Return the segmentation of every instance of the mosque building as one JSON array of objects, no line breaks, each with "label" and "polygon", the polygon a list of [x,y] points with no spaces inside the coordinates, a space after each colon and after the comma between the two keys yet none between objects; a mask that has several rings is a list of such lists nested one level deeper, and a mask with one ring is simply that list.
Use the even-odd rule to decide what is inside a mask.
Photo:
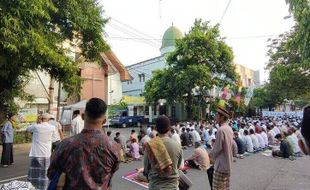
[{"label": "mosque building", "polygon": [[[122,83],[123,96],[124,100],[128,105],[129,115],[144,115],[147,120],[151,122],[159,115],[165,114],[169,117],[179,121],[186,119],[186,113],[184,104],[176,103],[174,105],[170,106],[165,105],[165,102],[158,102],[158,105],[154,106],[147,106],[144,98],[142,95],[146,81],[151,79],[153,72],[160,69],[167,67],[166,62],[166,58],[167,54],[173,52],[175,48],[176,39],[180,39],[183,37],[183,33],[176,27],[172,25],[165,32],[162,39],[162,44],[160,48],[160,56],[149,59],[126,67],[127,71],[129,72],[133,79]],[[236,72],[240,75],[243,87],[248,87],[254,84],[259,83],[259,72],[251,70],[241,65],[236,64]],[[210,95],[217,96],[219,89],[215,88],[210,91]]]}]

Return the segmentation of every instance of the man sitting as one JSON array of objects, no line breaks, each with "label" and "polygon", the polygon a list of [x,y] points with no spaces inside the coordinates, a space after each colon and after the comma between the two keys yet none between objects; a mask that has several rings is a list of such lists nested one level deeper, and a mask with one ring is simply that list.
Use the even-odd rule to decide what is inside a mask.
[{"label": "man sitting", "polygon": [[293,153],[291,146],[290,146],[288,141],[284,138],[284,134],[278,134],[274,137],[281,142],[280,145],[280,150],[276,150],[272,152],[272,154],[274,157],[278,157],[289,158]]},{"label": "man sitting", "polygon": [[244,143],[239,136],[239,133],[238,132],[234,132],[234,140],[236,143],[238,150],[238,155],[243,155],[245,152],[245,147]]},{"label": "man sitting", "polygon": [[206,171],[210,166],[210,161],[209,156],[205,148],[201,147],[201,144],[199,142],[195,142],[195,149],[194,153],[191,157],[184,161],[190,166],[190,167],[203,170]]}]

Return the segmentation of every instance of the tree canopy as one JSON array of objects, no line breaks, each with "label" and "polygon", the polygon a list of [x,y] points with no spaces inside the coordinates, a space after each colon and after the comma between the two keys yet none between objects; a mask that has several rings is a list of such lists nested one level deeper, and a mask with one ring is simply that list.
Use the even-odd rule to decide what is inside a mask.
[{"label": "tree canopy", "polygon": [[64,82],[64,86],[69,93],[78,93],[81,81],[78,74],[79,70],[77,63],[67,56],[68,50],[63,45],[64,42],[70,43],[74,41],[73,45],[80,49],[83,56],[90,60],[96,60],[99,56],[99,52],[103,51],[109,48],[105,42],[102,35],[103,28],[107,20],[101,16],[103,11],[96,0],[11,0],[9,1],[0,1],[0,103],[0,112],[9,105],[13,103],[13,98],[27,95],[23,92],[23,87],[29,76],[29,72],[38,70],[47,72],[56,79]]},{"label": "tree canopy", "polygon": [[278,39],[273,39],[270,44],[268,54],[270,58],[266,68],[270,70],[270,80],[268,85],[271,90],[280,94],[283,100],[288,99],[292,100],[299,99],[309,100],[310,98],[310,44],[310,5],[308,0],[303,0],[299,1],[295,0],[287,0],[292,14],[296,22],[295,26],[290,31],[280,35]]},{"label": "tree canopy", "polygon": [[232,63],[233,59],[233,53],[231,48],[225,44],[224,39],[220,37],[218,25],[214,26],[210,26],[209,22],[203,22],[200,20],[196,20],[193,26],[185,36],[185,37],[176,41],[176,48],[174,52],[170,53],[167,57],[167,68],[156,72],[150,80],[146,82],[144,95],[148,104],[156,104],[159,99],[166,99],[168,103],[179,102],[187,103],[186,104],[187,115],[190,120],[192,118],[193,104],[204,106],[205,102],[204,98],[209,95],[208,92],[214,85],[223,86],[229,83],[233,84],[237,79],[237,74],[235,73],[235,69]]}]

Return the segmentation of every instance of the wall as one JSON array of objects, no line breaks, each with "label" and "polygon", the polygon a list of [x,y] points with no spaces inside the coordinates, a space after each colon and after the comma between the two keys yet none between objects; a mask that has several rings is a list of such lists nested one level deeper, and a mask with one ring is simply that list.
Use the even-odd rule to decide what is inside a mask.
[{"label": "wall", "polygon": [[[108,101],[108,105],[112,104],[116,104],[119,103],[122,97],[122,83],[120,79],[120,75],[119,72],[117,72],[114,74],[109,76],[108,79],[109,87],[108,92],[109,90]],[[111,90],[113,92],[110,94]]]},{"label": "wall", "polygon": [[[151,78],[152,74],[155,70],[162,69],[166,66],[165,63],[164,56],[161,56],[148,60],[129,66],[125,67],[133,78],[133,80],[131,81],[127,81],[122,83],[123,93],[123,95],[134,96],[140,96],[144,89],[145,82]],[[144,74],[145,78],[144,82],[140,81],[139,74]]]},{"label": "wall", "polygon": [[[32,102],[23,102],[21,103],[26,105],[20,105],[23,109],[23,107],[28,108],[38,108],[39,111],[46,112],[48,108],[48,95],[49,91],[50,79],[50,75],[45,72],[40,71],[36,72],[31,72],[31,77],[28,84],[25,87],[25,91],[29,94],[34,96],[34,101]],[[57,107],[58,93],[58,81],[55,81],[54,86],[54,102],[53,107],[55,108]],[[65,94],[63,89],[61,95],[61,101],[64,101],[65,97],[63,95]],[[53,114],[56,114],[56,110],[54,109],[52,110]],[[48,92],[46,94],[45,88]],[[41,78],[42,82],[40,80]]]},{"label": "wall", "polygon": [[236,72],[240,75],[242,83],[242,86],[247,87],[248,87],[254,84],[257,86],[261,83],[260,82],[259,71],[255,71],[245,67],[245,66],[237,64],[235,64],[236,68]]},{"label": "wall", "polygon": [[107,78],[105,75],[105,72],[103,68],[99,65],[95,63],[83,63],[80,68],[81,68],[81,76],[84,80],[81,90],[81,100],[93,98],[91,97],[97,97],[102,99],[107,102],[107,87],[108,83]]}]

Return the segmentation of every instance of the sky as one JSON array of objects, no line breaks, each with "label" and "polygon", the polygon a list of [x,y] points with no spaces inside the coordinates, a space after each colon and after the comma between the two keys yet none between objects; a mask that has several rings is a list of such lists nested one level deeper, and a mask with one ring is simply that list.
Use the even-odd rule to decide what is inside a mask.
[{"label": "sky", "polygon": [[284,0],[99,0],[104,10],[104,17],[111,18],[105,27],[105,38],[116,55],[125,66],[149,59],[160,55],[161,40],[164,32],[172,24],[181,30],[184,34],[188,32],[193,23],[196,18],[200,18],[204,21],[209,21],[213,25],[220,23],[221,36],[226,37],[226,43],[233,49],[234,55],[234,62],[245,66],[254,70],[260,70],[261,74],[261,81],[265,81],[269,76],[264,70],[265,65],[268,61],[267,48],[269,38],[275,38],[280,34],[290,30],[294,23],[293,18],[285,19],[283,18],[291,14],[288,11],[288,7]]}]

